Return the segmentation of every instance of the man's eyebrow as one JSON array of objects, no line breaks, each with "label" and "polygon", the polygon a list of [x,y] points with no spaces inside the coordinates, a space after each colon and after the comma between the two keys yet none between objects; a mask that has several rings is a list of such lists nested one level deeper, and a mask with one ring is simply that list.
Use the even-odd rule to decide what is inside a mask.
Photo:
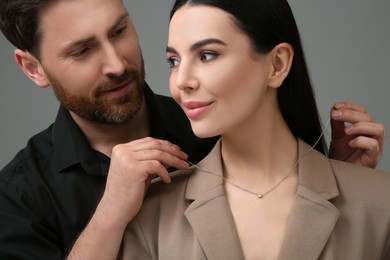
[{"label": "man's eyebrow", "polygon": [[[97,39],[93,36],[92,36],[72,42],[66,45],[63,49],[66,53],[66,50],[69,50],[77,48],[77,47],[86,45],[96,40]],[[115,23],[110,27],[108,31],[110,32],[114,30],[119,24],[126,20],[129,15],[128,13],[125,13],[117,19]]]},{"label": "man's eyebrow", "polygon": [[63,49],[63,54],[64,54],[69,50],[76,49],[77,47],[84,46],[88,44],[89,44],[95,40],[95,37],[93,36],[87,38],[78,40],[70,43],[66,45]]},{"label": "man's eyebrow", "polygon": [[[200,48],[207,45],[212,44],[216,44],[220,45],[227,46],[227,44],[221,40],[213,38],[208,38],[195,43],[190,47],[190,51],[192,52],[195,51]],[[170,46],[166,47],[166,52],[168,53],[172,53],[177,54],[177,51],[172,47],[168,47]]]},{"label": "man's eyebrow", "polygon": [[129,16],[129,14],[127,11],[126,13],[119,17],[116,21],[113,26],[110,27],[109,32],[113,32],[111,31],[115,30],[116,27],[123,22],[126,21]]}]

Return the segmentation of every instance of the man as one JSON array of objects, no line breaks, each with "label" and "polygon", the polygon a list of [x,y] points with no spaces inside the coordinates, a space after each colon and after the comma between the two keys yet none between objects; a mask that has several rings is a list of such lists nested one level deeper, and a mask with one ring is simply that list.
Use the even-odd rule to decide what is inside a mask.
[{"label": "man", "polygon": [[[213,146],[215,139],[203,140],[194,137],[184,114],[172,99],[154,94],[144,81],[143,61],[136,31],[121,0],[72,0],[64,1],[36,0],[1,0],[0,5],[0,28],[9,41],[16,46],[15,58],[26,75],[41,88],[52,87],[61,105],[55,122],[45,130],[30,139],[28,145],[0,172],[0,259],[62,259],[69,254],[69,259],[114,259],[119,249],[123,232],[132,215],[141,205],[134,205],[136,190],[141,187],[144,192],[154,175],[167,179],[168,168],[182,169],[187,167],[186,158],[195,163],[205,156]],[[338,158],[375,167],[382,154],[383,128],[380,124],[372,123],[369,115],[360,107],[344,102],[344,106],[333,111],[339,122],[334,121],[337,143],[331,149],[341,154]],[[349,134],[344,133],[344,120],[357,126]],[[141,174],[146,185],[135,182]],[[347,144],[351,139],[352,147]]]}]

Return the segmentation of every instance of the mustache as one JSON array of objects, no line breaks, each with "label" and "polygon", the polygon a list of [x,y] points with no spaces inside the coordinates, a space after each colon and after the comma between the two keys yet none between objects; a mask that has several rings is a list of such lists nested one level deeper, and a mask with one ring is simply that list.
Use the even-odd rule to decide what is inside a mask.
[{"label": "mustache", "polygon": [[104,92],[114,89],[123,84],[127,82],[133,78],[138,78],[140,73],[136,70],[125,70],[123,74],[118,76],[112,74],[108,76],[108,81],[103,82],[98,85],[96,91],[95,96],[97,97],[101,96]]}]

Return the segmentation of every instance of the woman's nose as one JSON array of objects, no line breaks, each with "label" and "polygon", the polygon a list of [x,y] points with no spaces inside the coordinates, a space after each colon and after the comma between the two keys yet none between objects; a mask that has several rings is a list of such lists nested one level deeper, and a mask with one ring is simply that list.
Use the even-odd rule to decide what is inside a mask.
[{"label": "woman's nose", "polygon": [[181,63],[180,66],[177,71],[175,82],[177,88],[184,91],[192,91],[198,88],[199,84],[194,68],[190,66],[192,65]]}]

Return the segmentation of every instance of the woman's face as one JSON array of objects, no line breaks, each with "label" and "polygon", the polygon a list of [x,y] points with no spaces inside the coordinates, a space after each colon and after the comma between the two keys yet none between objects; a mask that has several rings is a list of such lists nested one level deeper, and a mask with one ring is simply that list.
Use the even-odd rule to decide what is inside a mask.
[{"label": "woman's face", "polygon": [[229,14],[217,8],[199,5],[201,6],[184,6],[175,13],[170,23],[167,53],[167,57],[172,69],[170,79],[170,89],[172,96],[184,110],[190,120],[194,133],[200,137],[207,137],[225,134],[243,127],[257,117],[266,112],[261,112],[269,91],[268,85],[271,62],[268,54],[259,54],[254,51],[248,36],[241,31],[236,25]]}]

